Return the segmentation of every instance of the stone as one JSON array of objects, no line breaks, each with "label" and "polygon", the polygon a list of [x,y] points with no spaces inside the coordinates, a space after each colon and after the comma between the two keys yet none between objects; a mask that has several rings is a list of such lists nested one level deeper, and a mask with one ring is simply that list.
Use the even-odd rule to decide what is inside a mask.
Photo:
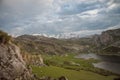
[{"label": "stone", "polygon": [[58,79],[61,80],[68,80],[65,76],[62,76]]},{"label": "stone", "polygon": [[27,69],[26,64],[23,60],[21,55],[20,54],[20,49],[15,45],[11,43],[7,44],[0,44],[0,80],[31,80],[31,75],[29,70]]}]

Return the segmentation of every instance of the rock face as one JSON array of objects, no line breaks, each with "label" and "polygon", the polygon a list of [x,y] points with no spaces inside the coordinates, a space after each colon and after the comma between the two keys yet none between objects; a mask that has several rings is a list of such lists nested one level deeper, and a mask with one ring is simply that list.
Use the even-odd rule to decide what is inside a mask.
[{"label": "rock face", "polygon": [[120,53],[120,29],[113,29],[115,30],[110,30],[102,32],[102,34],[100,35],[94,35],[93,38],[93,42],[94,46],[98,47],[96,48],[103,50],[101,51],[109,52]]},{"label": "rock face", "polygon": [[7,44],[0,44],[0,80],[31,80],[31,75],[29,71],[26,67],[26,65],[22,58],[22,56],[20,54],[20,49],[15,45],[11,43]]},{"label": "rock face", "polygon": [[99,46],[106,46],[111,44],[115,44],[117,41],[117,43],[120,42],[120,29],[116,29],[114,30],[110,30],[102,32],[102,34],[100,35],[96,35],[92,38],[95,40],[93,40],[96,45]]},{"label": "rock face", "polygon": [[43,59],[41,55],[36,55],[25,53],[23,54],[22,55],[23,59],[26,63],[27,65],[31,65],[44,66],[45,65],[43,61]]},{"label": "rock face", "polygon": [[113,36],[111,35],[107,32],[103,32],[100,37],[100,40],[101,44],[106,46],[107,45],[113,42]]}]

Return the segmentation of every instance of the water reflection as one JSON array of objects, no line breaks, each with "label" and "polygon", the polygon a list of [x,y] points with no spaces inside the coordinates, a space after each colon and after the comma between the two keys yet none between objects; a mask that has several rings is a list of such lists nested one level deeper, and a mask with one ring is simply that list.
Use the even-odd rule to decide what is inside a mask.
[{"label": "water reflection", "polygon": [[112,55],[100,55],[91,53],[89,54],[81,54],[75,57],[78,58],[88,59],[93,58],[94,59],[101,60],[101,62],[97,63],[93,63],[94,67],[102,68],[103,69],[108,70],[114,73],[120,74],[120,56]]}]

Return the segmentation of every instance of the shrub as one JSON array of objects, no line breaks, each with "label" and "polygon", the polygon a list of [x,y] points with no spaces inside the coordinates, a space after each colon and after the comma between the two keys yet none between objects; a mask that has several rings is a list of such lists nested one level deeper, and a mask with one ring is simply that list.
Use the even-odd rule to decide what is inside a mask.
[{"label": "shrub", "polygon": [[5,43],[3,44],[9,43],[10,39],[11,41],[11,36],[10,36],[6,33],[0,30],[0,43]]}]

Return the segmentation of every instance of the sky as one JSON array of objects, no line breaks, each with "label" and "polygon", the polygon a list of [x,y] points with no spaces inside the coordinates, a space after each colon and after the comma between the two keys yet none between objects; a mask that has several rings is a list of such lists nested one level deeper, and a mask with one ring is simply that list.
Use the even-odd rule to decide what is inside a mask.
[{"label": "sky", "polygon": [[77,33],[82,35],[91,34],[96,34],[101,32],[105,30],[112,29],[120,28],[120,0],[0,0],[0,29],[5,31],[14,36],[16,36],[26,34],[40,34],[55,35],[65,33]]}]

